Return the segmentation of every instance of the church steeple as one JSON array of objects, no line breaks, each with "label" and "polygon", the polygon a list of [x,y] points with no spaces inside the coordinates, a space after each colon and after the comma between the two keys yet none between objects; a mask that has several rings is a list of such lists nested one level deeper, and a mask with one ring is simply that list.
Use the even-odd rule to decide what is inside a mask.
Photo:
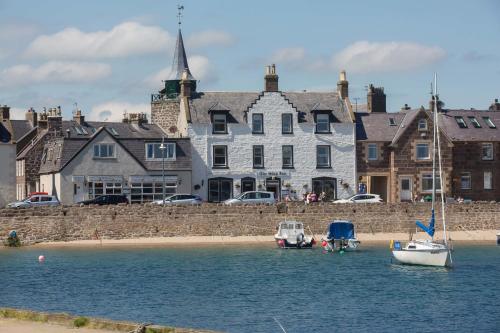
[{"label": "church steeple", "polygon": [[[191,90],[193,93],[196,89],[196,80],[192,75],[190,71],[186,54],[184,46],[183,39],[181,31],[181,21],[183,6],[178,6],[178,20],[179,27],[177,39],[172,65],[171,71],[169,77],[165,81],[165,89],[161,92],[168,98],[176,98],[180,92],[180,83],[181,79],[191,82]],[[183,73],[186,72],[186,73],[183,79]]]}]

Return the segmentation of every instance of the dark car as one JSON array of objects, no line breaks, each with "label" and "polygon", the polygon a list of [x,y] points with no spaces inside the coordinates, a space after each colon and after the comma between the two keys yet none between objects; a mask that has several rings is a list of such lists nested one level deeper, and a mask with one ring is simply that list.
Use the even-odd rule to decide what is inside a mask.
[{"label": "dark car", "polygon": [[128,204],[129,203],[128,198],[124,195],[100,195],[102,196],[98,196],[93,199],[86,200],[84,201],[78,202],[78,204],[83,205],[88,205],[92,204],[99,205],[110,205],[124,203]]}]

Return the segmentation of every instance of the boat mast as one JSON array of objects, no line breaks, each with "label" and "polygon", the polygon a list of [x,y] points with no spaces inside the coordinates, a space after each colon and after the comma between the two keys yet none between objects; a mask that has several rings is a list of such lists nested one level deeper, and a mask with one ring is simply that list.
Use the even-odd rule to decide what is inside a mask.
[{"label": "boat mast", "polygon": [[[439,175],[441,191],[441,206],[442,214],[443,232],[443,236],[445,245],[447,245],[446,221],[445,216],[445,201],[444,197],[445,195],[443,183],[443,177],[442,160],[440,144],[439,129],[439,118],[436,111],[435,124],[437,135],[438,157],[439,163]],[[436,106],[438,101],[437,86],[437,76],[435,73],[435,90]],[[437,112],[437,106],[436,109]]]},{"label": "boat mast", "polygon": [[[434,90],[431,89],[433,104],[433,124],[434,122],[433,131],[433,147],[432,152],[433,160],[432,158],[433,163],[432,168],[432,219],[435,215],[435,207],[436,185],[436,180],[435,182],[436,176],[436,138],[437,110],[436,81],[437,77],[435,73],[434,84]],[[431,237],[433,241],[433,234]]]}]

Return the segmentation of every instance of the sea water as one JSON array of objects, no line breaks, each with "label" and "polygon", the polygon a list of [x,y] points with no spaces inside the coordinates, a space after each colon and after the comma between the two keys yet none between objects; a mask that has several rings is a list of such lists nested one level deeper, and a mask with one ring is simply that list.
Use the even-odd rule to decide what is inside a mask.
[{"label": "sea water", "polygon": [[[357,253],[325,253],[319,248],[311,250],[283,250],[269,246],[243,246],[233,245],[187,248],[55,248],[51,249],[39,248],[6,249],[0,251],[0,306],[57,312],[184,327],[202,328],[231,332],[282,332],[278,321],[288,333],[301,332],[452,332],[500,332],[500,246],[472,246],[455,244],[453,269],[397,265],[391,262],[391,253],[387,247],[362,245]],[[46,255],[45,263],[39,263],[37,259],[40,254]]]}]

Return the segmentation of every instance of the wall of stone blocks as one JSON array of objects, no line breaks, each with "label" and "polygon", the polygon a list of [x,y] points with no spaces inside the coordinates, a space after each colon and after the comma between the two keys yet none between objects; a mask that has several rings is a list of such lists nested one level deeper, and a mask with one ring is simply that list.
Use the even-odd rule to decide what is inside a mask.
[{"label": "wall of stone blocks", "polygon": [[[100,237],[107,239],[121,239],[141,237],[202,236],[248,236],[273,235],[277,224],[285,219],[303,221],[317,236],[323,234],[329,222],[334,219],[348,219],[355,223],[357,232],[369,233],[390,232],[415,232],[415,220],[429,221],[430,203],[368,204],[342,204],[322,203],[307,205],[300,203],[290,203],[289,205],[231,206],[212,204],[204,204],[200,206],[180,206],[164,207],[152,205],[96,206],[76,207],[78,206],[46,207],[23,209],[0,209],[0,238],[5,239],[10,230],[16,230],[22,241],[27,244],[45,241],[64,241],[94,239],[96,229]],[[448,229],[452,231],[493,230],[500,229],[500,203],[479,202],[468,204],[451,204],[446,207]],[[442,229],[441,218],[437,216],[437,228]],[[441,211],[438,204],[436,211]]]}]

